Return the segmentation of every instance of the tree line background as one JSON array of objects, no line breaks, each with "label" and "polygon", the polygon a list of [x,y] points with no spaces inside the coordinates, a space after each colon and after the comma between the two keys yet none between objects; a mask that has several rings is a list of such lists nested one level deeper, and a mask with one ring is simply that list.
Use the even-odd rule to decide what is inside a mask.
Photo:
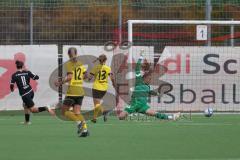
[{"label": "tree line background", "polygon": [[[30,25],[31,17],[30,15],[32,3],[33,40],[33,44],[53,44],[57,43],[66,44],[87,44],[92,45],[94,44],[101,45],[110,40],[118,40],[119,32],[119,0],[0,0],[0,44],[30,44]],[[122,34],[123,40],[127,40],[127,20],[132,19],[166,19],[189,20],[205,20],[205,0],[122,0]],[[186,42],[190,43],[194,38],[195,31],[195,26],[167,26],[139,25],[134,28],[135,35],[134,36],[135,42],[146,46],[150,43],[163,43],[177,42],[180,38],[182,42]],[[240,20],[240,0],[212,0],[212,20]],[[216,26],[212,28],[212,37],[220,37],[230,34],[230,30],[229,26],[225,27],[220,27]],[[235,27],[236,34],[234,38],[238,41],[238,35],[239,27]],[[225,40],[220,42],[228,45],[228,40]],[[173,38],[173,34],[177,33]]]}]

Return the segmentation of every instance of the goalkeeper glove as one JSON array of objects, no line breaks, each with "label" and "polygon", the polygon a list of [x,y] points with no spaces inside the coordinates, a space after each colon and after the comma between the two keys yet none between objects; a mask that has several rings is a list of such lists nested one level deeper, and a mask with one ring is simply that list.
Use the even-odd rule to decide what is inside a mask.
[{"label": "goalkeeper glove", "polygon": [[140,59],[142,60],[143,59],[143,55],[144,51],[145,50],[141,49],[140,54]]}]

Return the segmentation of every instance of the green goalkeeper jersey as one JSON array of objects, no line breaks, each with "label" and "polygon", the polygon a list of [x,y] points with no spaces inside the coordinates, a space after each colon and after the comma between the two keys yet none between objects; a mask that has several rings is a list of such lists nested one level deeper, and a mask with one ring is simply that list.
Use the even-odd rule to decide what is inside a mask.
[{"label": "green goalkeeper jersey", "polygon": [[150,90],[150,86],[144,83],[143,78],[141,74],[141,64],[142,58],[141,58],[139,59],[138,59],[135,70],[135,87],[131,98],[131,102],[133,103],[137,101],[138,102],[140,102],[146,104],[148,101]]}]

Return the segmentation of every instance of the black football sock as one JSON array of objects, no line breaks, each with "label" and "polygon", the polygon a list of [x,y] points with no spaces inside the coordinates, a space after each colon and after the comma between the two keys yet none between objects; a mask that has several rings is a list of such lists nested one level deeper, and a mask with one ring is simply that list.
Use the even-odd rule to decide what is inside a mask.
[{"label": "black football sock", "polygon": [[39,107],[38,110],[40,112],[46,111],[47,109],[47,107]]},{"label": "black football sock", "polygon": [[29,122],[30,120],[30,114],[25,114],[25,122]]}]

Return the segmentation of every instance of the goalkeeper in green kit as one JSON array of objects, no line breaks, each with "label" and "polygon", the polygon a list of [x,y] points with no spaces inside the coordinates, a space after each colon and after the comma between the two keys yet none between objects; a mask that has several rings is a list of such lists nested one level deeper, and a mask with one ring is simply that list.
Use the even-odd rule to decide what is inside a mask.
[{"label": "goalkeeper in green kit", "polygon": [[[150,116],[154,116],[159,119],[170,120],[177,120],[181,116],[180,112],[170,115],[164,114],[156,111],[150,108],[151,107],[147,104],[149,95],[155,96],[160,94],[156,92],[151,90],[149,85],[151,80],[152,71],[147,63],[142,64],[143,59],[142,52],[144,51],[141,51],[141,55],[137,62],[135,70],[135,87],[133,92],[131,98],[130,104],[125,107],[124,111],[120,113],[119,118],[120,120],[124,120],[128,115],[128,114],[137,113],[135,112],[145,114]],[[142,67],[144,71],[143,76],[141,73],[141,69]]]}]

